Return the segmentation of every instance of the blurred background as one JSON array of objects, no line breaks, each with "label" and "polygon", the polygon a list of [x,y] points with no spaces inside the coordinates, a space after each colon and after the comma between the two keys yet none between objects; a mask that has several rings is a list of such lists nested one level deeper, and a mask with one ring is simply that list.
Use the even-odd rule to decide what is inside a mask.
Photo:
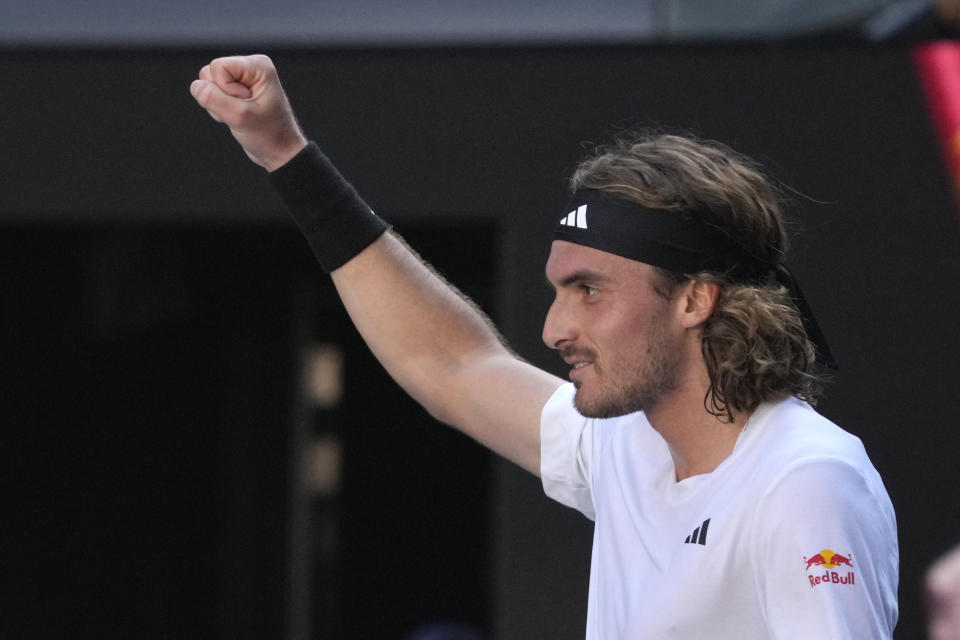
[{"label": "blurred background", "polygon": [[584,637],[591,523],[544,498],[537,481],[431,419],[386,377],[358,337],[260,169],[250,164],[226,131],[193,103],[187,87],[203,64],[221,54],[261,52],[272,55],[302,123],[378,212],[493,317],[521,356],[559,373],[560,361],[538,338],[549,295],[542,275],[552,227],[565,203],[565,180],[586,148],[627,128],[657,126],[719,139],[759,159],[794,197],[793,266],[842,366],[820,410],[863,440],[898,509],[901,551],[901,639],[924,636],[922,576],[930,562],[960,540],[957,494],[960,236],[955,189],[960,111],[960,56],[952,45],[959,19],[951,3],[857,0],[506,2],[247,2],[3,0],[0,14],[0,640],[80,638],[554,638]]}]

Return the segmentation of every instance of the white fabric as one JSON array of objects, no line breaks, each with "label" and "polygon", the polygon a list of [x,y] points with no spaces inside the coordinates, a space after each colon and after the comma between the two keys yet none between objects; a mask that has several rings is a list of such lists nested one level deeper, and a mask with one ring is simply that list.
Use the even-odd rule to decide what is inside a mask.
[{"label": "white fabric", "polygon": [[[599,640],[636,639],[890,638],[897,619],[898,550],[894,512],[886,492],[859,439],[843,431],[797,398],[760,406],[749,419],[730,456],[712,472],[678,482],[666,444],[641,413],[605,420],[584,419],[573,407],[573,386],[564,384],[547,403],[542,413],[542,478],[546,494],[595,520],[586,638]],[[709,519],[704,543],[684,542]]]}]

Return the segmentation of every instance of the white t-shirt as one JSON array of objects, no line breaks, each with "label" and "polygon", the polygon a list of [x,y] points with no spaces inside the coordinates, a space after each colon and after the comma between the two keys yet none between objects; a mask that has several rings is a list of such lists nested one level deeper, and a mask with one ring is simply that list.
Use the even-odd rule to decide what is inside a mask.
[{"label": "white t-shirt", "polygon": [[794,398],[758,407],[740,435],[730,456],[712,472],[677,482],[673,462],[665,442],[641,413],[605,420],[583,418],[573,407],[573,385],[560,387],[542,410],[542,482],[547,495],[595,520],[586,638],[599,640],[680,638],[745,640],[755,638],[890,638],[897,619],[898,549],[894,511],[881,480],[859,440],[825,419],[804,402]]}]

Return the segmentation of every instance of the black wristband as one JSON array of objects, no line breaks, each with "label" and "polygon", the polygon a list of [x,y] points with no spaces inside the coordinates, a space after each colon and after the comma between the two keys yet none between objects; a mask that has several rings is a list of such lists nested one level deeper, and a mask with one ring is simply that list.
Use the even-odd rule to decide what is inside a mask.
[{"label": "black wristband", "polygon": [[314,143],[310,143],[287,163],[270,174],[272,184],[282,198],[323,269],[328,273],[343,265],[372,243],[390,227],[375,214]]}]

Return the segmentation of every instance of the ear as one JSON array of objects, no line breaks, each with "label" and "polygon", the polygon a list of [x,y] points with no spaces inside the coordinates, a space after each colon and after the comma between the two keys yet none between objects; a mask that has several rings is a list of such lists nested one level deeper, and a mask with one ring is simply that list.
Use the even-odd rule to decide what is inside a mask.
[{"label": "ear", "polygon": [[685,328],[695,328],[704,323],[713,314],[719,294],[719,284],[694,279],[689,281],[682,289],[677,297],[677,305],[676,310],[680,317],[681,325]]}]

